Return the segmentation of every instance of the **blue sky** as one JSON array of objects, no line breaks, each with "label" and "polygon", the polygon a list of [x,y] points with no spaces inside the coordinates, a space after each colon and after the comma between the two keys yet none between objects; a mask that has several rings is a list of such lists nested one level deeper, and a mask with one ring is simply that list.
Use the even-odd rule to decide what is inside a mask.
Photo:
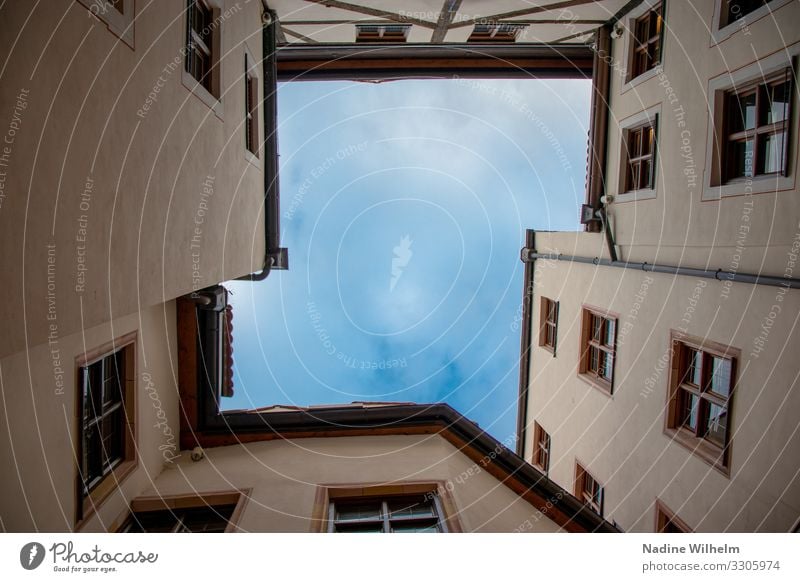
[{"label": "blue sky", "polygon": [[518,387],[519,327],[523,266],[518,257],[526,229],[577,230],[577,209],[583,199],[590,85],[588,81],[486,80],[455,79],[374,83],[342,82],[294,82],[279,86],[279,124],[282,245],[289,248],[290,270],[273,272],[263,283],[229,282],[234,310],[235,396],[222,404],[227,408],[247,408],[277,404],[308,405],[368,401],[447,402],[501,441],[514,439]]}]

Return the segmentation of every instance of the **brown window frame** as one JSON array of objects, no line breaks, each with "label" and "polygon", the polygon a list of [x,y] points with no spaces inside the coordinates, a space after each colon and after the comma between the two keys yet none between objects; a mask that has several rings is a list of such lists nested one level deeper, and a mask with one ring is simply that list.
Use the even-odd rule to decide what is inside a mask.
[{"label": "brown window frame", "polygon": [[546,474],[549,472],[549,466],[551,455],[551,447],[552,441],[550,435],[541,426],[538,422],[534,422],[534,435],[532,464]]},{"label": "brown window frame", "polygon": [[[131,501],[130,506],[117,521],[120,525],[109,529],[117,533],[144,533],[136,522],[138,516],[146,515],[150,517],[163,518],[164,522],[173,526],[169,533],[228,533],[240,531],[238,524],[251,493],[250,489],[235,489],[230,491],[218,491],[212,492],[159,496],[140,496]],[[193,512],[203,512],[212,515],[212,519],[223,517],[225,525],[222,532],[216,527],[211,530],[199,530],[184,522],[184,517]]]},{"label": "brown window frame", "polygon": [[[733,402],[737,386],[738,363],[741,357],[741,351],[733,347],[697,338],[672,330],[670,340],[670,371],[665,432],[671,439],[685,447],[724,474],[729,475],[730,469]],[[713,367],[708,364],[715,358],[730,361],[730,375],[727,395],[713,391]],[[727,418],[722,445],[703,434],[711,419],[710,406],[716,406],[722,409]],[[689,418],[695,418],[694,427],[681,418],[693,396],[698,404],[689,411]],[[698,354],[700,358],[700,369],[696,368],[692,354]],[[699,382],[694,382],[689,374],[697,369]]]},{"label": "brown window frame", "polygon": [[[661,63],[663,54],[664,21],[663,14],[664,2],[662,1],[646,10],[643,14],[634,20],[632,24],[631,37],[630,74],[627,81],[632,81],[641,75],[655,68]],[[654,26],[655,31],[651,30]]]},{"label": "brown window frame", "polygon": [[655,533],[690,533],[693,531],[690,527],[662,502],[657,499],[655,503]]},{"label": "brown window frame", "polygon": [[[583,305],[582,310],[582,321],[579,351],[580,355],[578,372],[580,377],[599,389],[604,393],[610,396],[613,392],[613,381],[617,358],[618,315],[592,307]],[[610,356],[611,366],[609,378],[600,373],[600,359],[604,359],[603,371]],[[613,336],[611,340],[612,344],[607,344],[603,338],[607,337],[608,326],[613,323]],[[601,320],[599,334],[592,333],[594,319]],[[595,351],[598,355],[597,368],[593,367],[592,356]]]},{"label": "brown window frame", "polygon": [[539,346],[549,350],[555,355],[557,346],[558,318],[559,302],[542,296],[540,303],[540,321]]},{"label": "brown window frame", "polygon": [[[722,143],[721,147],[723,184],[734,183],[745,180],[750,180],[764,176],[787,176],[789,163],[789,144],[791,137],[791,123],[794,98],[791,66],[777,73],[725,91],[722,100]],[[789,98],[784,108],[784,115],[781,121],[767,123],[762,121],[762,115],[768,108],[769,100],[767,96],[768,89],[785,84]],[[760,147],[765,139],[783,134],[781,151],[779,155],[779,166],[777,170],[767,172],[765,168],[760,167],[761,161]],[[754,127],[736,128],[732,127],[736,115],[735,110],[739,108],[739,118],[741,118],[741,98],[755,96]],[[734,147],[752,141],[752,159],[749,176],[747,172],[748,166],[746,162],[743,168],[734,165]]]},{"label": "brown window frame", "polygon": [[405,43],[411,28],[410,24],[393,23],[389,24],[385,23],[363,23],[361,24],[356,24],[356,43]]},{"label": "brown window frame", "polygon": [[[622,156],[624,160],[624,177],[622,193],[634,192],[644,190],[651,190],[655,188],[658,113],[643,123],[623,130]],[[643,173],[642,169],[646,164],[649,168],[646,180],[642,180]],[[645,131],[649,132],[647,151],[645,151]]]},{"label": "brown window frame", "polygon": [[[136,440],[136,332],[132,332],[81,356],[76,359],[76,479],[76,529],[80,528],[105,499],[118,488],[124,479],[131,473],[138,463]],[[119,445],[121,449],[112,459],[102,459],[108,456],[101,434],[100,449],[100,475],[93,471],[91,481],[87,481],[84,475],[88,472],[87,431],[89,424],[96,427],[113,416],[117,415]],[[107,406],[105,397],[106,371],[111,365],[121,376],[119,383],[119,401]],[[93,374],[97,380],[98,369],[102,380],[100,390],[101,407],[99,412],[84,401]]]},{"label": "brown window frame", "polygon": [[604,486],[584,467],[580,461],[576,461],[574,493],[575,497],[583,503],[587,507],[602,517],[604,506]]}]

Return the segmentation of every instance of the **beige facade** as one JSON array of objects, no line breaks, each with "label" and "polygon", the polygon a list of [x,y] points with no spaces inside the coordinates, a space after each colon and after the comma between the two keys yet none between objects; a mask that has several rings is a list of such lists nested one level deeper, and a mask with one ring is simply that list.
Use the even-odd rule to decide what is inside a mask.
[{"label": "beige facade", "polygon": [[7,437],[0,444],[0,466],[3,472],[0,511],[4,531],[71,531],[77,526],[75,489],[77,478],[75,450],[79,419],[76,409],[77,360],[87,351],[86,346],[99,347],[132,333],[136,333],[136,394],[135,398],[136,430],[136,467],[116,483],[116,490],[102,501],[98,512],[92,512],[80,526],[91,531],[112,520],[179,454],[178,441],[179,424],[177,387],[173,367],[176,359],[175,332],[175,303],[169,301],[59,339],[57,343],[41,345],[0,360],[3,399],[0,428]]},{"label": "beige facade", "polygon": [[[279,44],[353,43],[360,26],[410,25],[402,42],[431,45],[466,42],[483,22],[518,26],[516,44],[555,42],[582,56],[581,72],[593,62],[585,45],[605,22],[613,25],[605,191],[610,227],[621,259],[797,279],[800,224],[798,196],[798,100],[795,86],[785,175],[722,183],[712,145],[725,90],[795,66],[800,50],[800,4],[778,0],[727,26],[718,26],[722,0],[663,3],[666,26],[661,63],[653,70],[629,80],[634,20],[657,3],[648,0],[619,15],[627,0],[528,6],[509,0],[461,2],[453,12],[422,2],[203,1],[212,16],[205,39],[213,67],[204,87],[187,70],[185,3],[90,0],[62,1],[33,6],[19,0],[0,8],[0,112],[0,245],[7,292],[0,315],[5,330],[0,336],[0,529],[7,531],[106,531],[120,527],[132,510],[157,500],[242,493],[234,524],[241,531],[305,532],[323,530],[331,492],[368,490],[372,496],[431,486],[441,494],[451,531],[608,531],[614,529],[589,510],[592,500],[571,497],[576,481],[603,486],[602,517],[631,532],[657,529],[656,504],[696,531],[788,531],[800,515],[797,367],[799,295],[794,289],[597,266],[544,258],[534,262],[529,385],[521,456],[533,462],[537,424],[550,435],[548,478],[450,409],[394,404],[319,410],[276,409],[230,413],[227,433],[208,420],[196,359],[201,357],[195,320],[200,308],[184,297],[193,291],[264,268],[266,154],[246,148],[245,73],[263,76],[262,25],[274,26]],[[670,358],[677,333],[735,359],[735,392],[727,413],[729,450],[722,465],[687,447],[670,423],[674,371]],[[133,429],[122,460],[92,495],[79,496],[83,385],[91,366],[124,346],[126,427]],[[616,319],[613,383],[607,391],[581,377],[585,306]],[[622,137],[648,119],[657,123],[655,186],[624,193]],[[536,252],[611,259],[603,233],[536,233]],[[558,302],[557,350],[538,347],[541,296]],[[356,425],[332,430],[316,416],[343,414]],[[253,423],[281,416],[285,432],[274,435]],[[530,70],[563,76],[564,62],[552,69],[529,62]],[[386,415],[405,413],[390,435],[383,424]],[[262,104],[250,129],[269,126]],[[523,46],[512,58],[535,61],[551,49],[525,56]],[[188,452],[196,444],[205,447],[204,457]],[[256,103],[266,98],[256,78]]]},{"label": "beige facade", "polygon": [[323,488],[341,489],[377,485],[387,492],[404,484],[437,483],[451,500],[450,516],[456,520],[461,531],[474,532],[558,532],[561,528],[438,435],[412,436],[394,435],[389,436],[340,437],[282,440],[221,447],[207,450],[204,460],[193,462],[185,454],[177,464],[161,473],[152,486],[142,493],[146,496],[192,495],[198,492],[237,489],[248,491],[248,498],[237,525],[241,531],[276,532],[308,532],[320,530],[319,518],[313,515]]},{"label": "beige facade", "polygon": [[8,274],[8,296],[0,311],[7,330],[0,338],[0,353],[3,357],[47,341],[53,321],[61,338],[203,287],[260,270],[264,260],[264,197],[263,160],[248,158],[244,143],[244,53],[261,54],[261,7],[259,2],[228,2],[218,13],[220,68],[219,100],[212,99],[184,73],[185,16],[182,2],[156,2],[140,11],[121,35],[132,43],[127,45],[103,18],[102,2],[60,0],[32,8],[27,2],[15,1],[3,8],[0,54],[5,55],[2,75],[3,191],[0,221],[1,271]]},{"label": "beige facade", "polygon": [[[800,45],[800,3],[777,1],[719,30],[720,1],[663,3],[665,28],[661,63],[651,71],[630,80],[631,31],[637,18],[656,3],[647,1],[620,19],[611,41],[606,209],[619,260],[708,269],[713,278],[658,273],[539,258],[534,262],[530,366],[523,456],[533,459],[535,422],[551,435],[550,477],[570,491],[575,483],[578,462],[604,487],[604,516],[626,531],[655,531],[657,504],[665,506],[693,531],[790,531],[800,515],[800,436],[797,431],[798,371],[800,292],[788,287],[714,280],[713,271],[769,275],[787,280],[798,278],[797,254],[800,249],[800,198],[798,194],[798,96],[794,84],[786,174],[726,181],[716,178],[714,140],[726,90],[754,83],[795,66]],[[735,363],[735,387],[727,415],[729,446],[728,466],[721,468],[681,441],[681,431],[670,430],[670,396],[682,369],[673,339],[684,335],[703,345],[720,347]],[[611,394],[582,375],[581,358],[588,350],[582,339],[584,308],[592,308],[616,320],[616,348]],[[625,131],[657,116],[655,187],[625,193]],[[611,259],[603,233],[535,233],[536,252]],[[558,302],[557,352],[539,345],[541,296]]]}]

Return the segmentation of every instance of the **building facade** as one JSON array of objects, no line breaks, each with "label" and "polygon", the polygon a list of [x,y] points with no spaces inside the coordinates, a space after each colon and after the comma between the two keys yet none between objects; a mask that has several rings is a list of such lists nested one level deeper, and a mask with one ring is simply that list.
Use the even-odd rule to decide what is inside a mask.
[{"label": "building facade", "polygon": [[[617,531],[569,493],[451,409],[440,405],[364,405],[305,410],[219,412],[219,400],[229,389],[231,314],[221,282],[235,278],[264,279],[271,269],[288,268],[287,252],[279,246],[276,81],[317,70],[316,61],[331,61],[329,53],[285,52],[274,49],[330,32],[325,23],[315,32],[289,21],[337,17],[335,41],[355,47],[392,41],[390,61],[444,74],[435,57],[456,55],[459,69],[476,75],[536,71],[545,76],[592,74],[592,56],[585,41],[625,0],[588,3],[580,19],[540,7],[519,11],[500,1],[471,7],[448,3],[432,17],[425,2],[399,7],[380,2],[326,8],[322,3],[203,0],[145,3],[128,0],[61,0],[43,6],[14,1],[0,8],[0,44],[3,61],[0,109],[6,117],[0,160],[0,245],[9,293],[1,308],[0,388],[2,392],[0,529],[7,531],[350,531],[359,528],[386,531]],[[365,74],[349,59],[332,77],[385,76],[385,62],[367,61]],[[318,419],[343,417],[349,422],[333,432]],[[486,46],[477,61],[473,45]],[[556,52],[542,41],[562,44]],[[388,414],[396,429],[384,427]]]},{"label": "building facade", "polygon": [[800,247],[800,203],[798,199],[798,103],[796,77],[800,7],[797,2],[686,2],[645,0],[619,16],[597,43],[608,69],[604,92],[606,130],[590,164],[590,182],[601,174],[601,188],[587,192],[586,232],[531,232],[522,259],[528,262],[525,300],[532,325],[524,342],[519,453],[625,531],[791,531],[800,516],[800,456],[798,367],[800,298],[797,258]]}]

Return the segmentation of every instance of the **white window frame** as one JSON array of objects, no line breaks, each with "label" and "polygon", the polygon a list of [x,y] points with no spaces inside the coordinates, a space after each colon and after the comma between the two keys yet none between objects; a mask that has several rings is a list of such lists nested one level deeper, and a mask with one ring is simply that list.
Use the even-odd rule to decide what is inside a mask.
[{"label": "white window frame", "polygon": [[720,23],[723,5],[727,0],[715,0],[714,10],[711,28],[712,44],[716,44],[724,41],[732,36],[736,33],[750,26],[755,22],[775,11],[787,4],[793,0],[772,0],[765,5],[725,26],[720,28]]},{"label": "white window frame", "polygon": [[[381,517],[376,520],[371,520],[370,523],[382,522],[383,533],[391,533],[391,522],[398,522],[402,523],[405,520],[396,518],[392,519],[389,515],[388,504],[393,498],[402,498],[406,495],[389,495],[376,497],[371,501],[365,501],[365,503],[381,503]],[[440,529],[440,533],[449,533],[443,509],[438,494],[434,493],[416,494],[416,496],[423,497],[430,499],[435,514],[434,518],[436,522],[436,526]],[[347,502],[353,500],[360,501],[359,496],[351,499],[345,498],[333,499],[329,501],[328,510],[327,533],[336,533],[335,506],[337,502]]]},{"label": "white window frame", "polygon": [[[657,198],[658,184],[662,177],[660,165],[659,146],[659,136],[661,132],[661,103],[620,121],[620,130],[618,138],[619,148],[619,160],[618,169],[617,194],[613,203],[621,203],[653,199]],[[654,149],[652,161],[654,174],[653,188],[646,188],[625,192],[625,181],[627,173],[627,163],[628,157],[626,153],[627,141],[627,131],[648,123],[655,123]]]},{"label": "white window frame", "polygon": [[705,165],[703,179],[702,201],[711,201],[733,196],[780,192],[794,190],[797,170],[798,114],[798,101],[796,88],[794,92],[789,127],[789,152],[786,175],[774,175],[758,176],[723,184],[719,157],[716,152],[718,146],[715,141],[715,133],[722,121],[725,103],[724,95],[737,87],[744,86],[759,79],[764,79],[794,65],[800,53],[800,43],[797,43],[732,72],[727,72],[710,80],[707,91],[709,112]]},{"label": "white window frame", "polygon": [[134,0],[123,0],[123,12],[121,13],[115,8],[111,4],[108,0],[78,0],[82,5],[88,9],[90,13],[104,23],[110,31],[131,48],[134,49],[134,20],[135,4]]},{"label": "white window frame", "polygon": [[[622,38],[624,47],[623,60],[625,71],[624,82],[620,90],[621,94],[658,75],[665,65],[665,47],[669,5],[672,3],[667,0],[645,0],[638,6],[624,17],[624,33]],[[636,20],[652,8],[661,1],[662,4],[662,16],[665,25],[662,31],[660,62],[653,68],[635,77],[629,77],[632,73],[634,33]]]}]

